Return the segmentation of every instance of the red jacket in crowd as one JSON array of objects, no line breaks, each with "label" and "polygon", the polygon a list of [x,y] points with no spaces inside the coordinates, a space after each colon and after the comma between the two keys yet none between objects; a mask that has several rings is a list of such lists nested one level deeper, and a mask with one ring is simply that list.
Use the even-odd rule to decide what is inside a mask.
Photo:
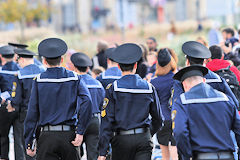
[{"label": "red jacket in crowd", "polygon": [[[210,70],[214,72],[215,71],[226,68],[230,65],[232,64],[229,61],[221,59],[213,59],[213,60],[207,63],[206,67]],[[240,85],[240,72],[236,67],[232,65],[230,68],[230,69],[236,76],[239,83]]]}]

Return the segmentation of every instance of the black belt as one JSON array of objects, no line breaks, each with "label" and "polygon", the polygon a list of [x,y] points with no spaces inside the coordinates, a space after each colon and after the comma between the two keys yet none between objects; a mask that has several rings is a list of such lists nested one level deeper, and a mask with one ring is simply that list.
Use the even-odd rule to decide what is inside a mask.
[{"label": "black belt", "polygon": [[114,132],[114,135],[127,135],[136,134],[145,133],[149,131],[149,128],[134,128],[136,129],[132,129],[125,131],[120,131]]},{"label": "black belt", "polygon": [[234,159],[233,153],[231,152],[217,152],[213,153],[194,153],[193,156],[193,160],[198,159],[204,160],[205,159],[211,160],[212,159]]},{"label": "black belt", "polygon": [[42,126],[41,131],[69,131],[73,130],[74,127],[67,125],[57,125],[53,126],[51,125],[47,125],[43,127]]}]

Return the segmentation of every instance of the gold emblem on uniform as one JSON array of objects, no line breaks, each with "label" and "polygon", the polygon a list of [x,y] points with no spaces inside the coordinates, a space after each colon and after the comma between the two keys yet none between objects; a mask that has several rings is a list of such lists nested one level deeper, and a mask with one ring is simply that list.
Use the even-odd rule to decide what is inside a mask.
[{"label": "gold emblem on uniform", "polygon": [[13,82],[12,93],[12,97],[15,97],[16,96],[16,92],[17,84],[16,82]]},{"label": "gold emblem on uniform", "polygon": [[177,111],[175,110],[173,110],[171,114],[171,118],[173,122],[176,116]]},{"label": "gold emblem on uniform", "polygon": [[171,114],[172,124],[172,129],[176,128],[175,127],[175,122],[174,122],[176,115],[177,111],[175,110],[173,110]]},{"label": "gold emblem on uniform", "polygon": [[105,117],[106,115],[106,110],[102,110],[104,111],[101,111],[101,117]]},{"label": "gold emblem on uniform", "polygon": [[105,109],[107,107],[109,100],[108,98],[104,98],[103,105],[103,109]]},{"label": "gold emblem on uniform", "polygon": [[111,83],[107,85],[106,89],[109,89],[112,85],[112,83]]}]

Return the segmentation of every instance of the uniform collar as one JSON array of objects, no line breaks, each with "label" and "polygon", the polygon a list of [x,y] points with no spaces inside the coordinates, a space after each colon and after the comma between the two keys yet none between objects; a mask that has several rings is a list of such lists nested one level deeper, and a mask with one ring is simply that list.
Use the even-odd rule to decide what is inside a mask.
[{"label": "uniform collar", "polygon": [[106,71],[102,73],[102,79],[120,79],[122,75],[122,74],[119,68],[117,67],[112,67],[106,70]]},{"label": "uniform collar", "polygon": [[153,92],[151,84],[144,80],[138,75],[137,74],[134,74],[130,75],[126,75],[121,78],[122,79],[117,80],[113,83],[114,89],[114,91],[124,92],[135,93],[151,93]]},{"label": "uniform collar", "polygon": [[64,69],[66,68],[60,67],[55,67],[51,68],[47,68],[47,70],[39,75],[37,77],[37,82],[57,82],[55,83],[59,82],[74,81],[78,80],[78,76],[77,73]]},{"label": "uniform collar", "polygon": [[40,68],[36,65],[35,64],[31,64],[24,67],[24,68],[18,71],[18,78],[21,79],[29,78],[33,78],[40,74],[42,72]]},{"label": "uniform collar", "polygon": [[18,64],[12,61],[11,62],[7,62],[5,65],[0,68],[0,73],[8,74],[13,75],[17,74],[17,72],[19,69]]},{"label": "uniform collar", "polygon": [[210,70],[208,70],[208,74],[205,76],[206,80],[206,83],[221,83],[222,81],[219,75],[218,75]]},{"label": "uniform collar", "polygon": [[81,75],[81,76],[85,83],[88,89],[89,88],[102,88],[102,87],[101,83],[97,80],[93,78],[88,74],[85,74]]},{"label": "uniform collar", "polygon": [[200,83],[192,88],[187,92],[180,95],[180,96],[182,103],[183,104],[200,103],[208,103],[222,101],[229,101],[228,97],[225,94],[214,89],[209,85],[205,83]]}]

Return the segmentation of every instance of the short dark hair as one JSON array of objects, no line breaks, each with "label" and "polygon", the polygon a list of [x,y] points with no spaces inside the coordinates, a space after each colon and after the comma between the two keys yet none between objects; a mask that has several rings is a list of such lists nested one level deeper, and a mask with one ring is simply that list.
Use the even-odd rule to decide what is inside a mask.
[{"label": "short dark hair", "polygon": [[209,48],[209,49],[212,55],[211,58],[214,59],[221,59],[223,54],[223,50],[221,49],[222,48],[216,45],[214,45]]},{"label": "short dark hair", "polygon": [[33,55],[19,55],[19,57],[26,58],[33,58]]},{"label": "short dark hair", "polygon": [[234,30],[231,28],[225,28],[225,30],[224,28],[222,32],[226,32],[228,34],[232,34],[230,35],[234,36]]},{"label": "short dark hair", "polygon": [[78,69],[78,71],[82,72],[86,72],[88,67],[82,67],[73,65]]},{"label": "short dark hair", "polygon": [[10,54],[12,55],[2,55],[3,58],[10,59],[14,57],[14,54]]},{"label": "short dark hair", "polygon": [[60,56],[56,58],[45,58],[47,63],[51,66],[53,66],[60,65],[61,61],[61,56]]},{"label": "short dark hair", "polygon": [[134,67],[135,63],[131,64],[120,64],[119,62],[120,69],[123,71],[132,71]]},{"label": "short dark hair", "polygon": [[203,65],[204,59],[200,58],[195,58],[188,56],[187,57],[188,61],[189,60],[190,65],[199,64],[199,65]]},{"label": "short dark hair", "polygon": [[150,37],[147,39],[154,41],[156,43],[157,42],[155,38],[154,37]]}]

